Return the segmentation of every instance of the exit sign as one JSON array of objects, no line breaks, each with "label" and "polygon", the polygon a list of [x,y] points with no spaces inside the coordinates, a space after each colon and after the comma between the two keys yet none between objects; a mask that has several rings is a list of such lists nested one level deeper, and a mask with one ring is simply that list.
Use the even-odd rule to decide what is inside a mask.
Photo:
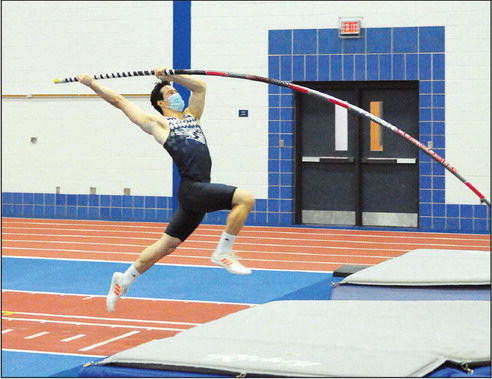
[{"label": "exit sign", "polygon": [[359,34],[360,32],[360,22],[358,21],[343,21],[341,27],[341,33],[344,35],[350,35]]},{"label": "exit sign", "polygon": [[339,38],[356,38],[361,37],[361,18],[339,18]]}]

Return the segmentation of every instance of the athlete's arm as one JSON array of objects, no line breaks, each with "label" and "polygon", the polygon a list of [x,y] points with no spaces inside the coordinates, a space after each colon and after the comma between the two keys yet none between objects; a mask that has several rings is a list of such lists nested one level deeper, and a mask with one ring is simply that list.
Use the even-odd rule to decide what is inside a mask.
[{"label": "athlete's arm", "polygon": [[185,87],[192,92],[188,103],[188,107],[183,113],[192,115],[198,120],[200,119],[203,113],[205,102],[206,86],[205,82],[191,75],[162,75],[166,67],[162,67],[160,68],[156,68],[154,71],[157,77],[162,80],[172,81]]},{"label": "athlete's arm", "polygon": [[128,100],[123,96],[114,91],[99,84],[91,75],[85,74],[77,75],[79,82],[87,86],[96,92],[102,99],[124,112],[127,117],[134,123],[140,127],[143,131],[153,136],[161,145],[166,141],[169,131],[169,125],[167,120],[165,117],[157,115],[152,115],[145,112],[140,108]]}]

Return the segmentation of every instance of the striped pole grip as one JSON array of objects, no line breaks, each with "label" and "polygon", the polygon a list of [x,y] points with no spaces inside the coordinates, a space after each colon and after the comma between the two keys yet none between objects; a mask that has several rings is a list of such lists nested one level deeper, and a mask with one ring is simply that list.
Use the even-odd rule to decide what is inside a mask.
[{"label": "striped pole grip", "polygon": [[[261,82],[288,88],[308,95],[323,98],[331,103],[345,108],[377,123],[385,127],[414,145],[441,165],[455,176],[479,197],[481,203],[491,206],[490,201],[474,186],[458,172],[458,170],[435,152],[413,137],[386,121],[360,108],[349,103],[318,91],[289,82],[253,75],[227,72],[203,70],[181,69],[164,69],[164,75],[201,75],[227,77]],[[122,73],[118,73],[94,75],[94,79],[106,79],[128,77],[154,75],[153,69],[148,71],[137,71]],[[65,83],[78,81],[76,77],[61,79],[55,79],[55,83]]]},{"label": "striped pole grip", "polygon": [[[139,76],[150,76],[154,75],[154,70],[146,70],[144,71],[136,71],[120,72],[103,74],[99,74],[93,75],[93,78],[97,80],[104,79],[108,79],[123,78]],[[63,79],[54,79],[54,83],[57,84],[67,83],[78,82],[77,77],[68,77]]]}]

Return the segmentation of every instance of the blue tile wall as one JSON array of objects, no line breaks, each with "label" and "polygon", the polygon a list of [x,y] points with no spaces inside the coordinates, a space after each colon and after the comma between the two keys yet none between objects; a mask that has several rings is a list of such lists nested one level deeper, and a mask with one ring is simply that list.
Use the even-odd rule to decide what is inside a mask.
[{"label": "blue tile wall", "polygon": [[292,54],[292,30],[280,30],[278,31],[269,31],[269,54]]},{"label": "blue tile wall", "polygon": [[[418,36],[419,32],[417,27],[396,27],[392,29],[392,53],[414,53],[418,52]],[[443,49],[438,51],[444,51]]]},{"label": "blue tile wall", "polygon": [[[432,141],[436,153],[445,159],[445,27],[425,27],[368,28],[363,30],[363,38],[353,39],[339,39],[337,29],[269,30],[269,77],[284,80],[312,80],[327,81],[354,80],[358,81],[373,80],[419,80],[420,102],[419,106],[420,140],[425,144]],[[445,168],[420,151],[420,231],[470,232],[485,233],[490,231],[490,211],[483,205],[467,205],[445,204]],[[269,196],[266,213],[266,224],[292,225],[293,221],[293,165],[288,162],[293,160],[293,155],[284,155],[285,151],[293,152],[290,144],[293,139],[292,102],[284,103],[277,97],[270,96],[269,163]],[[270,94],[287,93],[283,89],[270,89]],[[284,147],[280,147],[280,140],[284,140]]]},{"label": "blue tile wall", "polygon": [[392,28],[370,28],[366,30],[367,42],[367,53],[391,53],[391,38]]},{"label": "blue tile wall", "polygon": [[[23,193],[2,192],[2,217],[23,217],[88,220],[136,221],[155,222],[168,222],[173,213],[172,206],[172,198],[156,196],[98,195],[63,194]],[[267,199],[258,199],[247,221],[248,225],[267,225]],[[213,224],[224,224],[229,211],[218,211],[206,215],[203,222]],[[282,195],[291,199],[290,185]],[[284,164],[284,170],[293,162],[291,160]]]},{"label": "blue tile wall", "polygon": [[87,219],[129,221],[158,221],[163,222],[168,221],[171,213],[171,199],[166,197],[146,196],[87,195],[73,194],[14,193],[13,193],[2,192],[2,215],[8,217],[62,218],[67,219]]},{"label": "blue tile wall", "polygon": [[293,30],[293,54],[317,54],[317,30]]}]

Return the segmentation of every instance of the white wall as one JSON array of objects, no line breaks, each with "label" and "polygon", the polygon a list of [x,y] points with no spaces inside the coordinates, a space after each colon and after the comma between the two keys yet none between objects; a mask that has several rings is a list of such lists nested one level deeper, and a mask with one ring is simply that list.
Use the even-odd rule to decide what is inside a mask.
[{"label": "white wall", "polygon": [[[338,16],[363,16],[363,27],[446,26],[446,159],[489,197],[490,191],[490,2],[394,1],[348,1],[193,1],[192,6],[192,68],[220,70],[268,76],[268,29],[298,29],[337,28]],[[22,192],[52,192],[58,184],[64,193],[85,193],[94,185],[101,194],[122,194],[123,187],[130,187],[135,195],[171,195],[171,161],[158,145],[114,109],[97,99],[3,99],[2,129],[3,191]],[[91,93],[79,84],[52,85],[53,78],[74,75],[80,72],[99,73],[151,68],[155,65],[172,63],[172,1],[167,1],[97,2],[2,2],[2,94]],[[246,187],[253,191],[257,198],[268,198],[268,86],[243,80],[207,77],[208,89],[207,105],[202,121],[214,160],[212,180]],[[136,78],[120,80],[105,80],[105,84],[122,93],[149,93],[155,78]],[[446,177],[446,202],[477,204],[476,197],[460,182],[450,175]],[[147,99],[134,98],[145,109],[154,112]],[[238,109],[249,109],[249,118],[238,118]],[[38,144],[30,145],[30,136],[38,136]]]},{"label": "white wall", "polygon": [[[459,171],[472,183],[490,198],[490,52],[490,2],[453,2],[455,10],[446,14],[446,114],[446,160],[453,163]],[[471,204],[476,204],[476,196],[451,175],[447,173],[446,180],[446,202],[450,203]]]},{"label": "white wall", "polygon": [[[207,109],[203,117],[203,123],[207,129],[207,137],[214,155],[212,180],[236,185],[252,191],[257,198],[268,198],[268,86],[259,83],[239,79],[207,77],[208,88]],[[260,2],[237,1],[233,2],[204,2],[194,1],[192,5],[192,68],[214,70],[218,70],[267,76],[268,72],[268,24],[262,26],[255,16],[255,10],[265,5]],[[238,118],[239,109],[246,109],[249,113],[249,118]],[[271,13],[279,6],[274,4],[267,4],[267,8]]]},{"label": "white wall", "polygon": [[[33,98],[29,99],[2,99],[2,190],[8,192],[54,192],[56,186],[60,186],[62,193],[88,194],[90,187],[97,187],[97,194],[123,194],[123,188],[130,188],[133,195],[151,195],[170,196],[172,192],[172,168],[171,161],[164,149],[132,123],[118,110],[98,98]],[[172,2],[159,1],[117,2],[110,1],[36,2],[2,2],[2,94],[92,94],[91,90],[79,84],[53,84],[53,79],[75,75],[82,72],[95,73],[150,69],[158,65],[172,65]],[[123,94],[149,94],[155,81],[155,76],[131,79],[105,80],[103,84]],[[146,97],[131,99],[150,112],[155,112]],[[30,143],[30,137],[38,137],[38,143],[34,145]]]}]

